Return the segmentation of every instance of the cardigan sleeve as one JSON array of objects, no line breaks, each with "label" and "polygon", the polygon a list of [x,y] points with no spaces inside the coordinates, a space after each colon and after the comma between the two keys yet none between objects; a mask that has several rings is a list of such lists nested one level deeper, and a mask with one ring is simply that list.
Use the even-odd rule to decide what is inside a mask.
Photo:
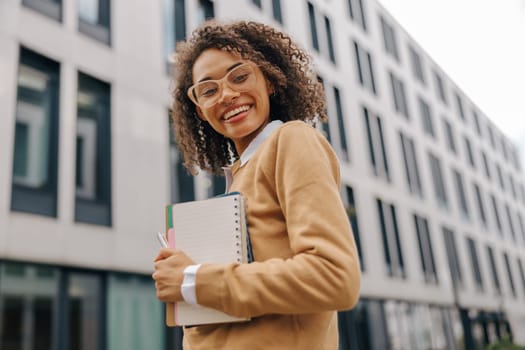
[{"label": "cardigan sleeve", "polygon": [[331,147],[322,135],[310,126],[297,122],[289,126],[285,124],[278,133],[274,150],[275,163],[267,170],[273,180],[277,197],[285,219],[289,242],[293,255],[288,259],[275,258],[248,264],[203,264],[196,275],[197,302],[201,305],[217,309],[235,316],[252,317],[267,314],[299,314],[352,308],[358,300],[360,282],[360,273],[358,256],[349,221],[340,196],[340,178],[338,161]]}]

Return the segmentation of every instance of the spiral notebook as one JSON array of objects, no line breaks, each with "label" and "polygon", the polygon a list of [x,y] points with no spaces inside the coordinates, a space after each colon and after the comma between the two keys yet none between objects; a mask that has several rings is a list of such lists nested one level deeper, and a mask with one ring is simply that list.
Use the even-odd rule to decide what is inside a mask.
[{"label": "spiral notebook", "polygon": [[[241,193],[235,192],[204,200],[174,204],[166,206],[166,217],[167,239],[170,247],[182,250],[193,260],[197,263],[242,263],[251,262],[251,247],[247,228],[244,199]],[[179,302],[166,304],[166,322],[168,326],[183,326],[246,321],[248,319],[231,316],[219,311],[201,306]]]}]

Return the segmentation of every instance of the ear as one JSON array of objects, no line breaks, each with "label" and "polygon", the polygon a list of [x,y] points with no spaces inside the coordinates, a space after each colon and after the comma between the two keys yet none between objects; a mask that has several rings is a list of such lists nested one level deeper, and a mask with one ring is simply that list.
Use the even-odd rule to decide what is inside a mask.
[{"label": "ear", "polygon": [[266,85],[268,94],[270,97],[273,93],[274,95],[275,90],[272,84],[267,80],[266,81]]}]

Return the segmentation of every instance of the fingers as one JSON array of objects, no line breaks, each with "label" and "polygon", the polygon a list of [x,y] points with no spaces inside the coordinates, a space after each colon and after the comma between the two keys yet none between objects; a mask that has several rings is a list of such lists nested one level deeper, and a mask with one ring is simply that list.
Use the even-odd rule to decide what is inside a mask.
[{"label": "fingers", "polygon": [[178,253],[180,250],[169,248],[161,248],[159,251],[158,255],[155,257],[154,261],[156,262],[160,260],[166,259],[168,257]]}]

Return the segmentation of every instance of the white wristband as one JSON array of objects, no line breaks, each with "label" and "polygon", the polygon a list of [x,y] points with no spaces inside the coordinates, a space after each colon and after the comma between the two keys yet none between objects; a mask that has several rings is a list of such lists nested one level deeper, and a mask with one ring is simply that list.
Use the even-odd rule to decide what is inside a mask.
[{"label": "white wristband", "polygon": [[197,305],[196,294],[195,284],[196,278],[196,274],[201,265],[202,264],[196,265],[190,265],[185,268],[183,272],[184,276],[183,281],[181,287],[181,293],[184,301],[190,304]]}]

